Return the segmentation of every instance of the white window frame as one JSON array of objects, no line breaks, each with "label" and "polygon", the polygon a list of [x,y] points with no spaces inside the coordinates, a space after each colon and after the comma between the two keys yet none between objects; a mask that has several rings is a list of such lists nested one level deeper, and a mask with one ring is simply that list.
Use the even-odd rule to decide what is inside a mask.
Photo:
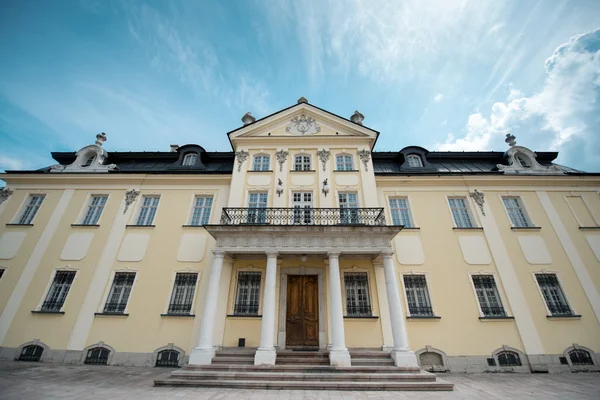
[{"label": "white window frame", "polygon": [[[469,196],[465,194],[455,194],[453,195],[449,195],[445,196],[446,198],[446,204],[452,221],[455,228],[460,229],[480,228],[479,222],[476,218],[472,210],[472,205]],[[450,204],[450,199],[463,199],[465,202],[467,213],[470,219],[471,223],[471,227],[459,227],[456,222],[452,208]]]},{"label": "white window frame", "polygon": [[52,270],[50,278],[48,282],[41,298],[35,310],[39,312],[43,312],[42,307],[49,293],[55,278],[57,272],[74,272],[75,274],[74,278],[65,297],[64,301],[59,311],[56,312],[64,313],[64,309],[67,302],[72,289],[76,282],[80,274],[79,269],[68,267],[60,267]]},{"label": "white window frame", "polygon": [[[199,157],[197,153],[193,152],[189,152],[184,155],[182,162],[182,166],[193,166],[197,164]],[[190,160],[194,161],[190,163],[189,159]]]},{"label": "white window frame", "polygon": [[[294,154],[293,165],[293,171],[308,172],[312,171],[312,156],[309,154],[304,153]],[[302,169],[297,169],[298,164],[297,163],[297,158],[302,157],[301,168]],[[308,157],[308,167],[306,170],[306,161],[304,158]]]},{"label": "white window frame", "polygon": [[547,317],[558,318],[565,317],[561,315],[553,315],[550,310],[547,304],[541,288],[537,280],[536,275],[541,274],[554,274],[556,277],[560,287],[562,293],[572,313],[570,316],[566,316],[566,318],[571,318],[575,317],[579,315],[574,306],[565,289],[565,286],[558,271],[552,270],[543,270],[539,271],[535,271],[531,272],[535,285],[537,288],[546,312]]},{"label": "white window frame", "polygon": [[430,282],[430,278],[428,272],[416,271],[409,271],[411,272],[401,273],[401,279],[402,291],[404,299],[404,303],[406,306],[406,313],[407,317],[420,317],[418,316],[413,316],[410,311],[406,287],[404,280],[404,276],[413,276],[415,275],[424,276],[426,282],[428,295],[432,311],[432,316],[428,317],[421,317],[424,318],[434,318],[438,317],[432,292]]},{"label": "white window frame", "polygon": [[406,228],[414,228],[415,226],[414,220],[412,214],[412,210],[409,198],[408,196],[388,196],[387,201],[389,212],[390,220],[391,224],[396,225],[401,225],[403,224],[395,224],[394,221],[391,203],[392,200],[405,200],[407,206],[408,218],[409,219],[408,223],[403,226]]},{"label": "white window frame", "polygon": [[[206,225],[202,223],[198,224],[193,224],[197,201],[197,199],[202,198],[206,198],[204,199],[211,198],[211,203],[210,207],[205,206],[199,207],[205,210],[209,209],[208,210],[208,218],[205,224],[210,224],[212,218],[214,205],[215,205],[215,196],[212,194],[195,194],[192,200],[191,209],[188,218],[188,226],[199,226]],[[205,211],[200,214],[203,217],[205,213]],[[201,223],[204,218],[201,218],[200,218]]]},{"label": "white window frame", "polygon": [[[500,195],[500,199],[503,206],[508,219],[512,227],[521,228],[529,228],[536,227],[532,220],[527,211],[527,208],[525,202],[521,196],[515,195],[511,195],[507,194],[505,195]],[[505,200],[513,199],[517,201],[520,210],[525,220],[526,224],[525,226],[515,225],[515,224],[507,207],[504,201]]]},{"label": "white window frame", "polygon": [[[423,161],[421,156],[417,154],[409,154],[406,156],[406,160],[409,168],[422,168],[423,166]],[[417,164],[419,165],[411,165],[411,160],[417,160]]]},{"label": "white window frame", "polygon": [[[577,216],[574,209],[571,206],[567,198],[570,197],[580,197],[595,223],[596,227],[600,226],[600,222],[592,210],[593,210],[591,206],[584,195],[584,193],[573,193],[573,192],[567,195],[563,195],[564,200],[571,211],[575,219],[580,227],[588,227],[582,223]],[[598,194],[600,195],[600,191]]]},{"label": "white window frame", "polygon": [[[44,192],[28,192],[21,203],[19,210],[15,216],[12,223],[20,225],[33,225],[42,208],[46,202],[48,194]],[[25,213],[29,200],[33,197],[43,196],[43,198],[30,221],[26,224],[20,222]]]},{"label": "white window frame", "polygon": [[[264,286],[264,282],[266,271],[262,269],[255,268],[251,267],[237,269],[234,276],[235,278],[233,289],[231,311],[230,315],[237,317],[256,316],[262,315],[263,297]],[[258,305],[256,314],[242,313],[236,314],[236,306],[238,302],[239,288],[239,280],[240,274],[244,273],[260,273],[260,281],[258,291]]]},{"label": "white window frame", "polygon": [[[167,316],[174,315],[195,315],[196,299],[198,291],[199,284],[201,277],[201,271],[193,270],[189,269],[184,269],[176,270],[172,272],[170,284],[170,288],[166,302],[163,315]],[[182,314],[170,313],[169,312],[171,301],[175,288],[176,278],[177,274],[196,274],[196,281],[195,283],[191,306],[189,314],[181,313]]]},{"label": "white window frame", "polygon": [[492,276],[494,280],[500,301],[504,310],[506,317],[511,317],[512,313],[509,308],[509,304],[503,293],[500,289],[499,280],[497,274],[493,272],[479,271],[475,272],[469,272],[468,275],[469,282],[471,286],[479,314],[480,318],[487,318],[491,319],[498,318],[506,318],[502,317],[487,316],[483,313],[479,299],[477,295],[477,291],[474,284],[473,276]]},{"label": "white window frame", "polygon": [[[352,317],[359,318],[371,317],[371,316],[375,315],[374,304],[372,300],[373,288],[371,287],[373,283],[370,271],[354,267],[352,268],[345,268],[340,270],[341,278],[342,282],[343,292],[342,296],[343,298],[344,316],[352,318]],[[350,274],[357,273],[366,274],[367,280],[367,299],[368,305],[370,312],[369,314],[348,314],[347,294],[346,279],[346,274]]]},{"label": "white window frame", "polygon": [[[270,165],[271,167],[271,156],[268,154],[261,153],[253,156],[252,163],[252,171],[269,171],[271,170]],[[260,157],[261,161],[259,162],[257,161]],[[266,161],[265,163],[265,159],[266,157]],[[265,165],[266,163],[266,167],[265,169]]]},{"label": "white window frame", "polygon": [[[336,155],[335,162],[335,167],[336,167],[335,171],[354,171],[354,158],[351,154],[345,153],[340,153]],[[339,158],[346,158],[349,157],[350,161],[345,160],[340,163]],[[344,166],[342,167],[344,168],[340,168],[340,165]],[[350,168],[347,168],[349,163]]]},{"label": "white window frame", "polygon": [[[157,217],[162,197],[160,194],[146,193],[148,194],[142,194],[138,202],[137,209],[135,214],[134,225],[137,226],[155,226],[155,221]],[[140,225],[139,222],[143,207],[144,207],[144,199],[150,197],[154,198],[158,198],[158,202],[156,206],[156,210],[153,218],[150,224]]]},{"label": "white window frame", "polygon": [[[110,198],[110,195],[106,193],[95,192],[91,193],[88,193],[84,206],[80,213],[79,217],[77,219],[77,225],[83,225],[90,226],[99,225],[107,205]],[[93,201],[94,197],[106,197],[106,202],[105,200],[103,207],[102,205],[102,210],[97,218],[96,222],[93,224],[85,224],[85,220]]]}]

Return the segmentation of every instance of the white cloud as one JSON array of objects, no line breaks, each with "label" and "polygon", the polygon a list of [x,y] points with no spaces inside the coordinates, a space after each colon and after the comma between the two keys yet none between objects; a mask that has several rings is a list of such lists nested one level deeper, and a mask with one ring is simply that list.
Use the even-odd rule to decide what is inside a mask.
[{"label": "white cloud", "polygon": [[0,155],[0,171],[5,170],[20,170],[25,169],[30,164],[26,160]]},{"label": "white cloud", "polygon": [[435,95],[433,100],[435,101],[433,102],[439,102],[443,99],[443,95],[440,93],[439,93]]}]

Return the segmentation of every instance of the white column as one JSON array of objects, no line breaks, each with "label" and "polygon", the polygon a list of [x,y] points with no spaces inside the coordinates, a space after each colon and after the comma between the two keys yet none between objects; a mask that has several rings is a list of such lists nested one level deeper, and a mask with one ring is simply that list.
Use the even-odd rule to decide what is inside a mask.
[{"label": "white column", "polygon": [[418,363],[414,352],[409,349],[408,344],[405,322],[401,304],[399,290],[393,258],[393,252],[382,254],[384,271],[386,284],[387,297],[394,344],[391,354],[396,366],[406,366],[417,367]]},{"label": "white column", "polygon": [[345,339],[343,313],[342,298],[339,268],[339,253],[328,253],[329,259],[329,272],[330,294],[330,312],[332,335],[332,346],[330,350],[330,364],[334,366],[351,366],[350,355],[345,345]]},{"label": "white column", "polygon": [[267,266],[263,300],[261,334],[260,345],[255,355],[255,365],[274,365],[276,360],[276,352],[274,346],[275,316],[276,284],[277,260],[277,252],[267,252]]},{"label": "white column", "polygon": [[221,274],[225,252],[218,250],[213,251],[214,256],[209,279],[208,289],[201,322],[198,346],[191,351],[189,362],[190,365],[210,365],[215,355],[215,351],[212,342],[213,333],[218,300]]}]

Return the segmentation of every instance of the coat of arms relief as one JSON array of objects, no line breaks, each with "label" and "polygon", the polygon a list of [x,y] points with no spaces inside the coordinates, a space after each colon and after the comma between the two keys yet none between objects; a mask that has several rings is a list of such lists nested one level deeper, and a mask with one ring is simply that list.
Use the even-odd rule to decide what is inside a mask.
[{"label": "coat of arms relief", "polygon": [[286,128],[286,131],[293,134],[302,135],[308,135],[317,133],[321,131],[321,128],[313,118],[302,113],[301,115],[294,117],[290,122]]}]

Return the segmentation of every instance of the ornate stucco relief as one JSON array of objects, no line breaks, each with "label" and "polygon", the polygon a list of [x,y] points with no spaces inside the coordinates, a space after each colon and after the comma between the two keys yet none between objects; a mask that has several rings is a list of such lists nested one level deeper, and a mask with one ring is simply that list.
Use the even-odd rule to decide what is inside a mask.
[{"label": "ornate stucco relief", "polygon": [[127,211],[129,207],[136,199],[140,193],[140,191],[137,191],[133,189],[131,189],[125,192],[125,206],[123,214],[125,214]]},{"label": "ornate stucco relief", "polygon": [[479,207],[483,216],[485,216],[486,215],[484,209],[484,202],[485,204],[484,194],[476,189],[475,188],[474,192],[469,193],[470,196],[475,202]]},{"label": "ornate stucco relief", "polygon": [[370,152],[367,150],[362,149],[364,150],[359,150],[357,153],[360,159],[363,163],[366,172],[367,170],[368,172],[368,163],[370,159]]},{"label": "ornate stucco relief", "polygon": [[294,117],[290,122],[286,128],[286,132],[299,135],[308,135],[317,133],[321,131],[320,127],[317,123],[314,118],[311,117],[304,114]]},{"label": "ornate stucco relief", "polygon": [[282,172],[283,168],[283,165],[287,159],[289,152],[282,149],[278,151],[277,150],[276,155],[277,161],[279,165],[280,172]]},{"label": "ornate stucco relief", "polygon": [[245,160],[248,158],[249,154],[247,151],[243,150],[239,151],[234,153],[238,163],[238,167],[237,171],[239,172],[241,171],[241,167]]},{"label": "ornate stucco relief", "polygon": [[9,188],[5,188],[7,187],[0,189],[0,205],[10,197],[14,192],[14,190]]},{"label": "ornate stucco relief", "polygon": [[317,152],[318,157],[322,164],[323,171],[325,172],[326,170],[326,165],[330,157],[331,152],[325,149],[322,149]]}]

